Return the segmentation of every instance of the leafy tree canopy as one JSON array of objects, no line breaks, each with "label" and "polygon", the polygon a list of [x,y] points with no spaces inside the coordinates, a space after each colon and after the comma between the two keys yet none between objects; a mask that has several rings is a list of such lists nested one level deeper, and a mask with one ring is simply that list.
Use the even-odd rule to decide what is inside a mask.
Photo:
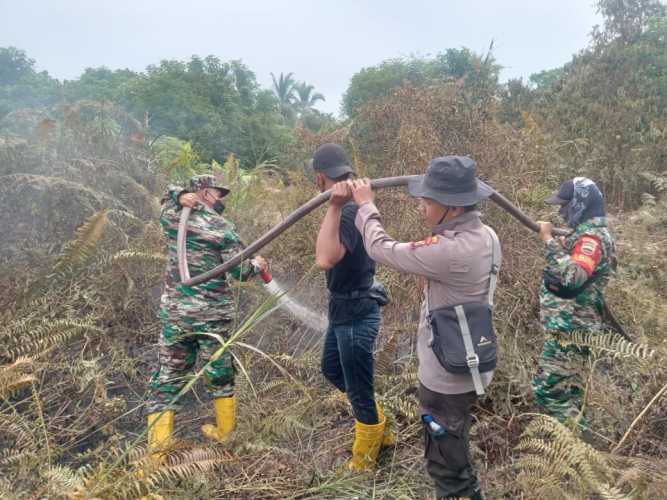
[{"label": "leafy tree canopy", "polygon": [[466,48],[454,49],[450,48],[432,58],[414,57],[391,59],[374,66],[363,69],[352,77],[350,84],[343,98],[343,112],[350,117],[355,116],[361,107],[372,99],[388,95],[396,89],[405,85],[420,86],[437,83],[448,80],[459,80],[476,92],[487,92],[495,90],[498,80],[498,74],[501,68],[497,63],[490,52],[484,57],[473,52]]},{"label": "leafy tree canopy", "polygon": [[29,58],[25,52],[14,47],[0,48],[0,118],[12,111],[22,108],[50,106],[59,100],[61,92],[60,83],[49,76],[47,72],[37,72],[35,68],[35,61]]}]

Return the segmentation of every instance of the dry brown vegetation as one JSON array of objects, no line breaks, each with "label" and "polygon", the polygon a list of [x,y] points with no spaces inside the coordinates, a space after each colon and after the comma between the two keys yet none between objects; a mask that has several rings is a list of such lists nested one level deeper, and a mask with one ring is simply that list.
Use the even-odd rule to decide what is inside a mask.
[{"label": "dry brown vegetation", "polygon": [[[149,373],[155,362],[159,324],[155,315],[164,260],[162,235],[155,219],[115,208],[92,211],[69,243],[31,262],[3,271],[0,336],[0,496],[4,498],[427,498],[432,491],[422,466],[421,426],[416,419],[415,329],[420,298],[416,279],[380,267],[379,276],[390,288],[393,303],[385,309],[377,356],[377,393],[398,432],[398,445],[383,452],[376,474],[363,476],[340,472],[352,441],[352,419],[346,398],[327,385],[318,370],[322,333],[306,329],[281,310],[263,322],[252,320],[233,348],[243,372],[238,375],[239,427],[228,446],[210,445],[198,433],[200,423],[212,419],[212,406],[200,382],[185,397],[186,409],[176,417],[179,445],[163,469],[153,470],[144,459],[145,403]],[[593,346],[594,358],[583,374],[588,378],[587,411],[594,430],[592,444],[551,419],[536,414],[529,387],[543,339],[537,316],[537,288],[542,259],[537,238],[494,206],[483,206],[486,221],[497,229],[505,252],[495,320],[501,343],[500,364],[489,395],[476,408],[472,450],[488,498],[660,498],[665,488],[667,413],[665,353],[667,206],[653,196],[639,211],[615,214],[613,230],[619,239],[621,268],[608,293],[611,306],[635,339],[655,352],[611,341]],[[556,153],[538,124],[527,115],[522,129],[497,122],[493,102],[470,104],[463,89],[454,85],[419,89],[406,88],[367,106],[351,127],[320,136],[304,130],[291,152],[290,166],[301,167],[318,144],[333,140],[347,144],[359,173],[374,177],[420,173],[430,158],[442,152],[469,154],[479,162],[482,177],[535,217],[551,217],[540,201],[563,177],[554,160]],[[60,142],[3,145],[2,171],[9,175],[46,171],[56,154],[59,169],[51,175],[81,180],[85,173],[142,180],[145,200],[134,207],[151,206],[162,184],[145,149],[110,138],[103,158],[97,153],[98,135],[70,130]],[[258,174],[248,186],[238,177],[237,190],[244,190],[228,214],[251,241],[316,192],[299,168]],[[309,216],[266,250],[275,274],[301,302],[323,312],[326,295],[322,275],[313,270],[313,248],[321,211]],[[403,191],[380,192],[378,202],[391,235],[412,241],[426,235],[413,201]],[[257,283],[237,286],[241,299],[239,326],[266,300]]]}]

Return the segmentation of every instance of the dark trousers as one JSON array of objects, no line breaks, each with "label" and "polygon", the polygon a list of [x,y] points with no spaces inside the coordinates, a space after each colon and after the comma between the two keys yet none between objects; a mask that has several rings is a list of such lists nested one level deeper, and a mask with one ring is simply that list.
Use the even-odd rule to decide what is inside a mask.
[{"label": "dark trousers", "polygon": [[469,450],[469,432],[472,420],[471,409],[477,398],[476,393],[472,392],[460,394],[444,394],[433,392],[420,384],[419,389],[420,415],[430,414],[436,422],[445,428],[446,434],[437,438],[433,436],[425,429],[425,449],[426,467],[429,474],[434,481],[437,498],[470,497],[480,489],[479,482],[470,461]]},{"label": "dark trousers", "polygon": [[325,339],[321,362],[321,370],[326,379],[341,391],[346,393],[351,404],[355,418],[360,422],[369,425],[378,424],[378,418],[374,396],[373,371],[373,351],[381,320],[379,307],[362,317],[340,324],[329,324]]}]

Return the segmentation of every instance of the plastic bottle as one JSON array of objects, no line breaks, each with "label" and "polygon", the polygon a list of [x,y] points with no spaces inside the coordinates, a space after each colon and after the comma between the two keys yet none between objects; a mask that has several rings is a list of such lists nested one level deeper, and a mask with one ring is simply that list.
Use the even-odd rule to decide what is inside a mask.
[{"label": "plastic bottle", "polygon": [[432,436],[436,438],[442,438],[446,433],[445,428],[436,422],[431,415],[426,414],[422,416],[422,420],[426,425],[427,430]]}]

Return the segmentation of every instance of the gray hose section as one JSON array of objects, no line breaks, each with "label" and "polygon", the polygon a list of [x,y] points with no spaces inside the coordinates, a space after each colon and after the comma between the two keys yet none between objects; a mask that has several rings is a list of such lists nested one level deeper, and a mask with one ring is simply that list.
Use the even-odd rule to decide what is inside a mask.
[{"label": "gray hose section", "polygon": [[182,207],[181,216],[179,222],[177,237],[177,251],[179,274],[182,282],[190,281],[190,275],[188,266],[186,240],[188,219],[191,212],[191,207]]},{"label": "gray hose section", "polygon": [[[206,272],[194,277],[190,277],[187,263],[186,240],[187,221],[190,211],[188,207],[183,208],[179,224],[177,240],[177,250],[179,271],[183,285],[188,286],[198,285],[216,277],[237,266],[245,260],[252,256],[305,216],[328,201],[331,195],[330,190],[316,196],[290,214],[282,221],[243,250],[227,261]],[[539,232],[539,225],[501,194],[495,191],[489,198],[531,230],[535,232]],[[375,189],[380,189],[405,186],[412,180],[416,180],[422,176],[416,175],[376,179],[371,181],[371,186]],[[561,229],[554,229],[553,233],[558,236],[568,235],[569,231]]]}]

